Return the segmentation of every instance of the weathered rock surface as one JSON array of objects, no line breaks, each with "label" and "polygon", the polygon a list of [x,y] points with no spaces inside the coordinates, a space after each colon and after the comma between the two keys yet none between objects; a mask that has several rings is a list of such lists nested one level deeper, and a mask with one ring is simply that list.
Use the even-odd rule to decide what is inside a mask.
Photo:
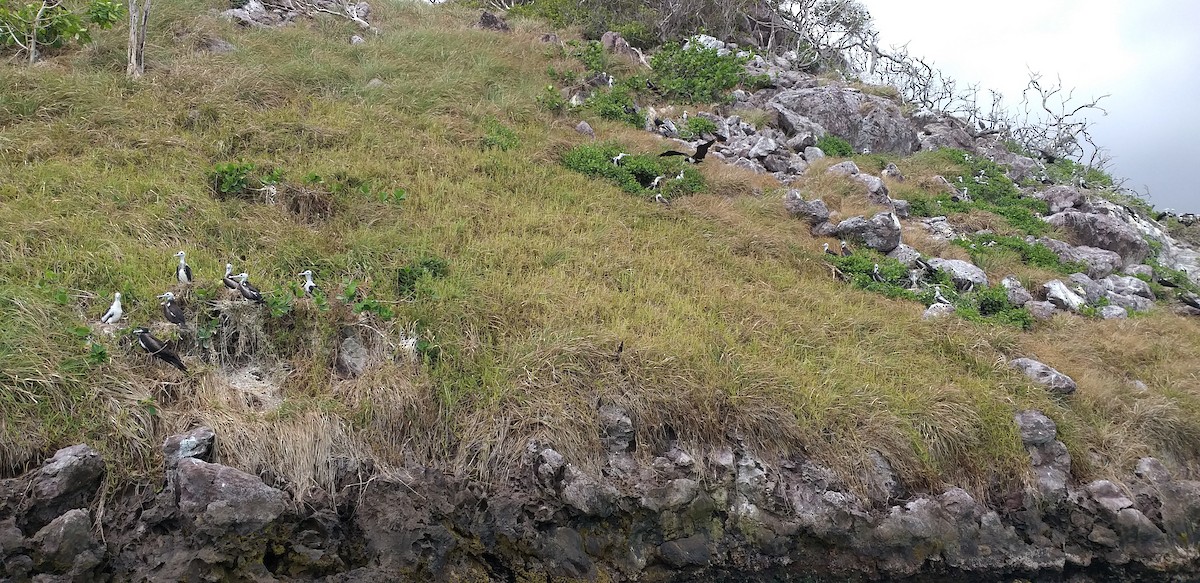
[{"label": "weathered rock surface", "polygon": [[965,290],[988,285],[988,281],[984,271],[970,262],[960,260],[937,258],[927,260],[932,267],[949,275],[957,288],[961,290]]},{"label": "weathered rock surface", "polygon": [[1085,298],[1075,291],[1059,280],[1052,280],[1042,285],[1046,295],[1047,301],[1060,309],[1076,313],[1080,312],[1086,304]]},{"label": "weathered rock surface", "polygon": [[800,191],[793,189],[786,192],[783,199],[785,209],[793,216],[805,221],[811,225],[815,226],[830,220],[830,211],[820,199],[805,201]]},{"label": "weathered rock surface", "polygon": [[900,244],[901,230],[898,220],[890,213],[880,213],[868,220],[863,217],[853,217],[839,223],[833,231],[836,236],[841,239],[855,242],[885,254],[891,252]]},{"label": "weathered rock surface", "polygon": [[[919,144],[916,127],[902,114],[898,105],[890,100],[836,85],[796,89],[779,92],[770,100],[769,105],[781,112],[783,118],[806,119],[825,131],[848,140],[856,151],[868,150],[879,153],[908,154],[916,151]],[[792,134],[805,130],[804,122],[793,122],[784,126]],[[788,125],[799,126],[798,130],[788,129]]]},{"label": "weathered rock surface", "polygon": [[186,458],[194,458],[204,461],[211,461],[211,456],[214,451],[216,434],[210,427],[199,427],[188,432],[168,437],[162,447],[167,468],[177,467],[179,461]]},{"label": "weathered rock surface", "polygon": [[68,510],[89,507],[105,474],[105,464],[99,453],[85,445],[76,445],[58,450],[53,457],[37,470],[29,485],[31,489],[22,506],[23,529],[29,532],[38,530]]},{"label": "weathered rock surface", "polygon": [[934,303],[926,309],[922,316],[922,320],[927,320],[943,318],[953,316],[955,313],[956,309],[954,305],[945,303]]},{"label": "weathered rock surface", "polygon": [[1120,269],[1124,263],[1124,259],[1118,254],[1112,251],[1086,246],[1074,246],[1064,242],[1048,238],[1041,238],[1036,241],[1043,244],[1056,254],[1061,261],[1071,263],[1082,263],[1087,266],[1087,275],[1095,279],[1103,278]]},{"label": "weathered rock surface", "polygon": [[1025,305],[1033,300],[1033,296],[1027,291],[1023,285],[1015,276],[1010,275],[1001,280],[1001,285],[1006,289],[1008,301],[1014,306],[1021,307]]},{"label": "weathered rock surface", "polygon": [[1054,214],[1081,207],[1086,201],[1082,192],[1075,188],[1069,186],[1057,185],[1036,193],[1035,197],[1047,203],[1051,214]]},{"label": "weathered rock surface", "polygon": [[1018,358],[1010,361],[1009,365],[1025,374],[1029,379],[1055,393],[1060,394],[1069,394],[1074,392],[1077,388],[1075,381],[1068,376],[1045,364],[1029,358]]},{"label": "weathered rock surface", "polygon": [[[866,497],[856,494],[832,472],[798,455],[770,463],[738,445],[719,448],[697,460],[676,444],[641,458],[626,457],[635,447],[636,420],[625,410],[606,404],[597,411],[603,446],[614,456],[600,471],[583,471],[550,447],[533,442],[502,483],[486,485],[430,468],[406,467],[387,475],[337,477],[329,496],[310,497],[304,504],[236,469],[186,457],[158,483],[127,490],[106,507],[105,541],[95,536],[88,510],[68,509],[31,535],[16,528],[14,501],[0,497],[0,579],[20,581],[207,581],[301,581],[518,580],[522,578],[627,581],[717,580],[729,572],[748,582],[784,580],[798,572],[831,580],[1063,580],[1081,563],[1099,580],[1188,580],[1200,567],[1189,543],[1200,531],[1200,482],[1176,479],[1158,459],[1140,459],[1126,481],[1102,480],[1074,487],[1070,480],[1071,461],[1052,421],[1039,411],[1019,411],[1013,419],[1034,473],[1030,489],[1007,496],[1018,503],[994,508],[955,486],[931,493],[909,492],[883,454],[876,452],[861,478],[867,486]],[[40,475],[37,471],[3,484],[5,491],[21,491]],[[627,470],[611,465],[618,457]]]},{"label": "weathered rock surface", "polygon": [[1108,215],[1087,213],[1076,211],[1066,211],[1048,217],[1046,221],[1069,232],[1084,245],[1112,251],[1121,256],[1124,265],[1139,263],[1149,255],[1150,248],[1137,230],[1124,222]]},{"label": "weathered rock surface", "polygon": [[483,11],[477,24],[477,27],[486,30],[490,30],[502,32],[510,32],[511,30],[506,21],[501,17],[489,11]]}]

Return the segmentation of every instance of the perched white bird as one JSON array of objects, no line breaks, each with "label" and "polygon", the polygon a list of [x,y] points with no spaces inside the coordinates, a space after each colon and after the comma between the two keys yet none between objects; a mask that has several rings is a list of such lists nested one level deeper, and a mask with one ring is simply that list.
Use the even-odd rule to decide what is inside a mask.
[{"label": "perched white bird", "polygon": [[314,292],[319,291],[319,287],[313,282],[313,272],[310,270],[305,270],[297,275],[305,277],[305,282],[301,285],[306,296],[312,296]]},{"label": "perched white bird", "polygon": [[109,309],[100,319],[101,322],[107,324],[114,324],[122,317],[123,311],[121,301],[121,294],[118,292],[114,294],[114,300]]},{"label": "perched white bird", "polygon": [[622,160],[626,157],[630,155],[624,152],[622,152],[617,155],[611,159],[614,165],[621,165]]},{"label": "perched white bird", "polygon": [[179,263],[176,269],[176,276],[180,284],[190,284],[193,280],[192,271],[185,261],[185,252],[181,250],[174,256],[179,259]]}]

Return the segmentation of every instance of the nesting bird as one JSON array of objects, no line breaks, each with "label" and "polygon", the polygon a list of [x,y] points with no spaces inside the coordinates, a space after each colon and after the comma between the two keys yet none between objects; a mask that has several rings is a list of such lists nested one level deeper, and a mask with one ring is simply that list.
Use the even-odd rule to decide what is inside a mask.
[{"label": "nesting bird", "polygon": [[313,272],[310,270],[306,270],[298,274],[298,276],[302,276],[306,279],[302,285],[302,288],[306,296],[312,297],[315,292],[319,291],[319,287],[315,283],[313,279]]},{"label": "nesting bird", "polygon": [[227,289],[238,291],[238,282],[232,273],[233,267],[231,263],[227,263],[224,277],[222,278],[222,282]]},{"label": "nesting bird", "polygon": [[186,317],[181,307],[175,301],[175,297],[173,293],[169,291],[157,297],[164,300],[162,304],[163,312],[164,316],[168,321],[177,325],[183,325],[186,321]]},{"label": "nesting bird", "polygon": [[624,152],[622,152],[610,159],[614,165],[621,165],[622,160],[626,157],[630,155]]},{"label": "nesting bird", "polygon": [[826,255],[837,256],[838,254],[831,250],[828,243],[823,243],[823,248],[824,252]]},{"label": "nesting bird", "polygon": [[100,322],[107,324],[114,324],[123,316],[123,311],[121,301],[121,293],[118,292],[114,294],[114,299],[108,311],[101,317]]},{"label": "nesting bird", "polygon": [[840,241],[841,255],[845,257],[851,256],[852,252],[845,240]]},{"label": "nesting bird", "polygon": [[147,329],[142,327],[137,327],[132,332],[136,337],[140,346],[149,354],[173,366],[186,374],[188,370],[178,355],[166,348],[165,343],[151,335]]},{"label": "nesting bird", "polygon": [[873,269],[871,276],[875,282],[883,283],[885,280],[880,271],[880,267],[878,263],[875,263]]},{"label": "nesting bird", "polygon": [[664,196],[660,193],[656,193],[654,199],[655,203],[663,204],[668,206],[671,204],[669,199]]},{"label": "nesting bird", "polygon": [[664,180],[666,176],[660,175],[655,177],[647,188],[652,190],[660,188],[663,180]]},{"label": "nesting bird", "polygon": [[263,297],[260,291],[253,286],[248,281],[248,274],[244,272],[237,275],[238,282],[238,290],[243,298],[258,303],[264,303]]},{"label": "nesting bird", "polygon": [[190,284],[193,280],[192,271],[189,265],[185,261],[185,252],[181,250],[175,256],[180,260],[176,269],[176,276],[180,284]]},{"label": "nesting bird", "polygon": [[941,291],[940,286],[934,286],[935,292],[934,298],[936,303],[951,304],[951,302],[942,295]]}]

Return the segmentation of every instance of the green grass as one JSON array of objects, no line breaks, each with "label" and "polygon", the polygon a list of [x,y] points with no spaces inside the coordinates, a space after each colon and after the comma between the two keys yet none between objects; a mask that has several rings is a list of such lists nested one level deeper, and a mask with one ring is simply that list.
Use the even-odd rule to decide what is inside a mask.
[{"label": "green grass", "polygon": [[[162,437],[201,422],[218,429],[222,460],[247,469],[269,468],[302,486],[326,484],[334,458],[370,456],[387,466],[412,459],[492,480],[511,470],[530,438],[551,444],[584,468],[602,463],[595,409],[597,398],[626,407],[636,415],[640,455],[653,455],[673,433],[697,453],[737,437],[767,453],[802,452],[853,480],[878,449],[914,488],[959,484],[982,494],[1018,484],[1029,463],[1012,423],[1013,410],[1038,407],[1056,418],[1085,478],[1124,468],[1141,454],[1191,459],[1200,445],[1200,401],[1190,380],[1200,374],[1189,347],[1200,344],[1200,324],[1154,315],[1121,324],[1079,321],[1066,331],[921,321],[922,304],[857,289],[831,277],[806,226],[785,216],[776,196],[741,196],[749,179],[709,159],[678,183],[697,193],[668,206],[651,204],[625,179],[608,174],[610,145],[594,146],[573,131],[575,123],[539,107],[550,69],[569,66],[568,57],[548,56],[534,29],[500,35],[470,28],[477,12],[411,3],[373,6],[381,34],[364,47],[346,44],[352,25],[329,19],[270,32],[239,29],[208,14],[221,3],[163,0],[151,32],[148,74],[139,84],[124,80],[121,31],[99,34],[97,45],[39,68],[0,67],[0,449],[0,474],[13,475],[67,444],[87,441],[110,457],[113,478],[158,473]],[[186,378],[141,354],[127,339],[88,330],[118,291],[124,294],[129,325],[161,321],[155,296],[172,287],[173,254],[182,248],[201,282],[183,298],[193,330],[176,334],[192,374]],[[1054,401],[997,361],[1034,353],[1081,381],[1073,402]],[[230,162],[255,165],[251,177],[280,176],[279,196],[217,197],[209,171]],[[654,164],[669,145],[627,125],[589,117],[600,134]],[[219,278],[227,261],[246,271],[271,300],[266,308],[223,299]],[[333,357],[347,333],[366,343],[371,364],[360,379],[341,378]],[[313,268],[325,294],[317,300],[296,298],[297,272]],[[279,376],[269,395],[239,374],[252,362]],[[199,38],[224,37],[240,48],[228,56],[195,52]],[[1146,398],[1116,392],[1111,379],[1141,377],[1152,387]],[[563,165],[575,152],[586,163],[579,172]],[[1094,354],[1070,352],[1078,344],[1103,355],[1099,374]],[[1163,414],[1138,415],[1149,398]],[[365,89],[374,77],[386,87]]]},{"label": "green grass", "polygon": [[1043,201],[1023,196],[1014,184],[1004,173],[1004,169],[992,161],[954,149],[942,149],[935,152],[918,154],[917,157],[928,157],[953,166],[955,171],[945,176],[956,188],[967,190],[970,201],[953,201],[948,193],[925,194],[909,198],[911,212],[916,216],[925,217],[964,213],[974,210],[990,212],[1002,217],[1015,229],[1024,234],[1041,235],[1048,231],[1048,226],[1040,217],[1049,210]]},{"label": "green grass", "polygon": [[974,263],[983,264],[988,257],[1011,252],[1016,253],[1024,264],[1066,275],[1087,271],[1086,264],[1079,262],[1064,262],[1051,250],[1041,243],[1028,243],[1022,237],[990,235],[978,235],[954,240],[954,244],[968,250]]}]

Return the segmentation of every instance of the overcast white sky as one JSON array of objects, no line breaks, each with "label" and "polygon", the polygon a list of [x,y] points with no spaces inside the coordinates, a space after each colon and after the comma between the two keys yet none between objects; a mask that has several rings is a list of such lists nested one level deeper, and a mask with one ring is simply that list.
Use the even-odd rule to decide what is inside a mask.
[{"label": "overcast white sky", "polygon": [[1003,2],[948,0],[861,0],[870,10],[884,46],[908,43],[911,54],[927,57],[957,80],[1000,90],[1015,104],[1028,80],[1028,70],[1040,72],[1050,79],[1060,75],[1065,86],[1076,88],[1076,97],[1088,98],[1111,94],[1101,102],[1109,115],[1096,118],[1096,140],[1114,156],[1113,175],[1128,178],[1128,186],[1141,190],[1147,186],[1155,207],[1200,212],[1200,181],[1193,178],[1200,160],[1200,16],[1200,0],[1010,0]]}]

